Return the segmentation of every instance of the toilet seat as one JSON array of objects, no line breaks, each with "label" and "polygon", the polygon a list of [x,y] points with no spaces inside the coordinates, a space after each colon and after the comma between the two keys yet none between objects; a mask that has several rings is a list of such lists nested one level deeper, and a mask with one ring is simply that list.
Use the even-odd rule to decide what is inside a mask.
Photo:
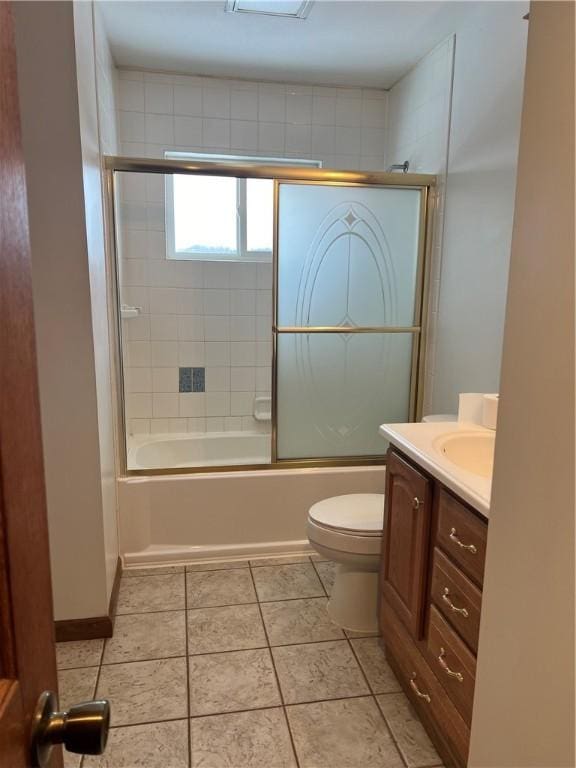
[{"label": "toilet seat", "polygon": [[384,494],[349,494],[321,500],[310,508],[308,519],[308,536],[311,542],[331,550],[335,553],[339,552],[362,555],[378,555],[381,547],[384,501]]},{"label": "toilet seat", "polygon": [[350,494],[327,498],[313,505],[309,511],[309,518],[316,526],[342,533],[349,533],[355,536],[370,536],[381,537],[383,524],[384,494]]}]

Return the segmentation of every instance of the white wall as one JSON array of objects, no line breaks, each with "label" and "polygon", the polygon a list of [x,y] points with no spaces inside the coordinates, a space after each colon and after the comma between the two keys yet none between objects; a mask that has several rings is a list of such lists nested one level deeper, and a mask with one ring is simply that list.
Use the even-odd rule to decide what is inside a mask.
[{"label": "white wall", "polygon": [[72,3],[14,3],[23,145],[26,164],[38,362],[55,619],[70,619],[106,615],[108,608],[109,590],[107,586],[97,383],[85,209]]},{"label": "white wall", "polygon": [[574,472],[575,462],[574,439],[574,167],[574,4],[561,2],[533,2],[530,9],[530,23],[516,203],[504,341],[501,396],[484,588],[470,761],[473,768],[572,768],[576,763],[574,747]]},{"label": "white wall", "polygon": [[446,193],[440,292],[436,334],[433,345],[434,359],[429,361],[428,401],[435,412],[456,412],[458,392],[467,391],[498,391],[505,302],[512,226],[527,24],[522,18],[528,9],[525,2],[475,3],[465,24],[456,30],[456,38],[451,126]]},{"label": "white wall", "polygon": [[[271,394],[271,340],[272,272],[270,263],[234,264],[206,262],[166,261],[164,225],[164,190],[161,178],[152,176],[121,180],[121,300],[145,308],[140,318],[123,321],[127,400],[126,405],[131,433],[242,430],[269,430],[269,425],[252,419],[254,398]],[[387,92],[370,89],[314,87],[173,75],[141,71],[119,70],[118,121],[122,153],[162,158],[166,149],[223,154],[288,157],[321,160],[328,167],[381,169],[385,166],[384,151]],[[178,366],[206,368],[206,392],[179,394],[178,389]]]},{"label": "white wall", "polygon": [[104,548],[106,564],[106,591],[109,600],[111,594],[118,561],[118,541],[116,473],[115,418],[112,395],[115,391],[111,363],[112,358],[109,340],[107,263],[105,246],[101,158],[103,137],[105,137],[108,151],[115,152],[114,89],[114,72],[106,38],[102,34],[102,27],[96,23],[94,3],[78,2],[74,4],[74,28],[75,40],[85,213],[93,334],[94,361],[95,365],[102,505],[101,515],[104,534]]},{"label": "white wall", "polygon": [[436,174],[435,203],[433,210],[433,241],[431,250],[428,328],[427,332],[426,371],[423,404],[423,414],[431,413],[431,399],[436,351],[436,333],[438,317],[442,247],[452,90],[455,38],[453,34],[433,49],[409,72],[396,83],[389,92],[386,140],[386,163],[401,163],[408,159],[411,172]]}]

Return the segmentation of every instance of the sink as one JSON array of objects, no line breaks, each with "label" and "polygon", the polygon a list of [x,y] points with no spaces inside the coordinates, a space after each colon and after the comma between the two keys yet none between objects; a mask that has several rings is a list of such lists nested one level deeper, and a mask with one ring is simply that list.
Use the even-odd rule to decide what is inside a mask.
[{"label": "sink", "polygon": [[433,448],[457,467],[482,477],[488,478],[492,477],[495,439],[495,432],[482,432],[470,431],[444,434],[436,438],[433,443]]}]

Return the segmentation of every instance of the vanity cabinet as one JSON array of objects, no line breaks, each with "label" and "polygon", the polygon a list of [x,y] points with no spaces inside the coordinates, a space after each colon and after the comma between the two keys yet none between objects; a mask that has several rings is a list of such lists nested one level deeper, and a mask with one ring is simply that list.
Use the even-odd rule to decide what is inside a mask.
[{"label": "vanity cabinet", "polygon": [[380,629],[388,660],[442,756],[448,765],[465,766],[467,762],[474,691],[487,529],[487,522],[483,517],[394,447],[388,454],[385,512],[380,581]]}]

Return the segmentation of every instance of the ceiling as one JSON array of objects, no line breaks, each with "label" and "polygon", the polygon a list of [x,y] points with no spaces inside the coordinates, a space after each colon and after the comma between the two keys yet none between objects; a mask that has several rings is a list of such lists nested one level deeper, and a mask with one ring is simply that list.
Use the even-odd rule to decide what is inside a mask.
[{"label": "ceiling", "polygon": [[99,0],[115,61],[118,66],[163,70],[194,74],[322,84],[361,85],[369,87],[389,88],[434,46],[455,30],[464,17],[479,3],[469,0],[463,2],[358,0],[316,0],[305,20],[259,15],[225,13],[225,0],[191,0],[184,2],[145,0]]}]

